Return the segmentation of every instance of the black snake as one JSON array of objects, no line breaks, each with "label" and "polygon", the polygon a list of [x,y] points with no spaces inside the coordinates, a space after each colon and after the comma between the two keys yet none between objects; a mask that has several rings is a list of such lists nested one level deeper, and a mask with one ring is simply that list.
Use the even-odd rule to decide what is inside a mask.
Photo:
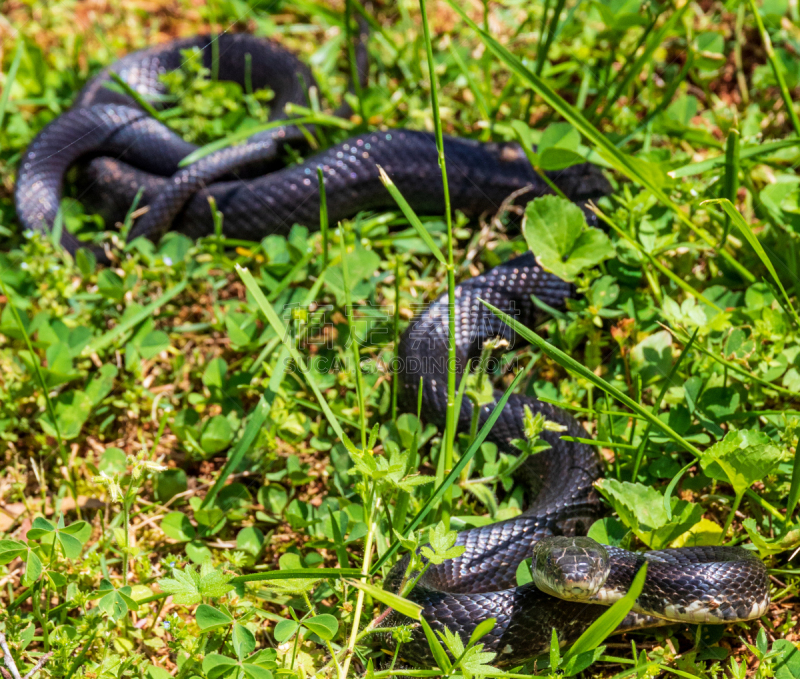
[{"label": "black snake", "polygon": [[[290,122],[206,157],[182,170],[177,164],[195,148],[137,106],[132,98],[108,87],[112,70],[147,100],[167,92],[159,76],[180,66],[185,48],[200,47],[207,68],[217,59],[218,78],[274,90],[273,119],[282,117],[286,103],[308,105],[307,89],[315,84],[309,68],[273,42],[248,35],[223,35],[179,40],[128,55],[91,80],[79,94],[72,108],[48,125],[31,144],[21,160],[16,187],[16,207],[23,227],[50,231],[57,216],[67,169],[82,160],[84,189],[81,198],[114,221],[124,215],[141,187],[148,212],[138,219],[129,235],[156,238],[170,228],[196,238],[213,232],[209,196],[224,215],[224,234],[232,238],[258,240],[271,233],[286,233],[294,223],[316,226],[319,220],[318,166],[323,168],[332,223],[363,210],[396,207],[379,178],[377,166],[382,166],[418,213],[441,214],[445,207],[434,136],[402,128],[363,133],[291,167],[276,168],[284,144],[302,144],[301,131]],[[590,446],[562,441],[558,433],[543,433],[551,448],[527,460],[519,475],[533,496],[528,510],[514,519],[461,532],[457,542],[467,547],[463,556],[430,568],[408,597],[424,605],[424,615],[436,630],[446,626],[467,638],[479,621],[494,616],[498,624],[482,641],[500,664],[516,664],[548,648],[553,627],[564,644],[576,639],[605,609],[600,604],[562,600],[551,595],[571,596],[575,573],[586,575],[586,554],[604,551],[594,543],[546,543],[551,549],[538,553],[543,591],[534,584],[516,587],[516,567],[542,538],[584,534],[601,510],[593,484],[602,470]],[[769,602],[766,569],[751,553],[738,548],[708,547],[636,554],[608,547],[600,556],[610,563],[589,601],[605,601],[626,588],[644,558],[651,564],[645,589],[623,628],[659,623],[659,617],[691,622],[747,620],[762,614]],[[568,284],[541,269],[530,252],[459,284],[456,291],[456,337],[459,377],[480,352],[485,339],[499,336],[519,340],[478,301],[479,296],[530,325],[537,314],[530,295],[559,308],[572,293]],[[445,150],[452,207],[473,216],[495,211],[511,193],[530,187],[529,197],[549,192],[517,146],[446,138]],[[447,303],[443,296],[410,323],[399,348],[403,367],[399,376],[408,400],[415,403],[419,380],[423,378],[422,410],[428,420],[443,425],[446,405]],[[503,451],[514,452],[509,441],[523,437],[524,406],[565,427],[570,435],[585,436],[583,429],[565,412],[528,396],[512,395],[489,437]],[[608,182],[590,165],[578,165],[550,177],[569,198],[581,204],[608,193]],[[404,658],[421,663],[431,662],[426,640],[417,632],[403,650]],[[459,417],[460,427],[470,426],[472,406],[465,398]],[[64,229],[61,244],[73,254],[81,243]],[[388,577],[388,584],[397,587],[404,561]],[[481,411],[482,422],[493,408],[490,404]],[[246,61],[253,69],[246,77]]]}]

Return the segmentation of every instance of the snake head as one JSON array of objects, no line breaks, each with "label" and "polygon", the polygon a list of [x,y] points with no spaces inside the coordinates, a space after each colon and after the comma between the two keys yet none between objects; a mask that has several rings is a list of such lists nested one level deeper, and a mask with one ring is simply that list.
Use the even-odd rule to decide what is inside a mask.
[{"label": "snake head", "polygon": [[545,538],[536,543],[533,550],[532,567],[533,580],[539,589],[546,593],[563,599],[576,600],[588,600],[598,593],[609,575],[610,564],[608,554],[604,546],[587,537],[558,537],[554,536]]}]

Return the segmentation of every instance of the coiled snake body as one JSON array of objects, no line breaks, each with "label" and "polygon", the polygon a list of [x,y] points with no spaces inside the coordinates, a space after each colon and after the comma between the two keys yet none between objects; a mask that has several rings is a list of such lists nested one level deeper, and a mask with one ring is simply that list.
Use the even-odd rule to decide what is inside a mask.
[{"label": "coiled snake body", "polygon": [[[149,211],[135,223],[129,237],[157,237],[171,228],[196,238],[213,232],[209,196],[224,215],[225,236],[256,241],[271,233],[286,233],[294,223],[316,226],[319,218],[318,166],[324,171],[330,217],[334,222],[364,210],[396,207],[379,179],[377,165],[382,166],[418,213],[441,214],[445,206],[434,138],[428,133],[399,129],[362,134],[291,167],[275,169],[283,145],[302,143],[300,131],[290,124],[253,136],[246,143],[219,151],[181,170],[177,164],[195,148],[139,108],[133,99],[107,87],[113,70],[146,99],[166,93],[159,75],[180,65],[184,48],[200,47],[207,68],[216,54],[219,79],[244,83],[247,60],[252,60],[252,87],[273,89],[272,117],[280,118],[288,102],[307,105],[307,89],[315,83],[308,68],[276,44],[247,35],[225,35],[215,38],[197,37],[176,41],[128,55],[86,84],[72,108],[47,126],[29,146],[20,164],[15,197],[19,217],[24,227],[50,231],[58,213],[66,171],[79,160],[83,162],[84,189],[81,198],[113,221],[126,213],[140,188]],[[519,472],[532,497],[528,510],[514,519],[461,532],[457,540],[467,548],[463,556],[430,568],[409,597],[423,605],[424,615],[434,628],[448,627],[466,638],[481,620],[494,616],[498,624],[482,641],[501,664],[515,664],[549,648],[552,627],[564,644],[573,640],[604,611],[601,605],[625,590],[643,558],[651,565],[637,613],[632,613],[622,627],[657,624],[659,619],[722,622],[761,616],[769,601],[765,566],[743,549],[706,547],[637,554],[606,548],[606,573],[587,604],[554,597],[572,595],[561,585],[571,566],[584,571],[582,551],[594,551],[596,544],[550,542],[543,564],[552,568],[543,580],[551,595],[533,584],[515,587],[516,568],[543,538],[584,534],[601,510],[593,484],[600,476],[600,465],[590,446],[561,440],[559,433],[543,433],[551,448],[527,460]],[[572,287],[541,269],[530,252],[459,284],[456,291],[456,338],[459,376],[480,351],[485,339],[501,336],[518,341],[477,299],[483,298],[528,325],[535,320],[532,293],[552,307],[563,307]],[[549,192],[517,146],[448,138],[444,142],[452,207],[474,216],[496,210],[511,193],[530,186],[530,197]],[[447,302],[440,297],[406,329],[399,349],[403,367],[399,376],[409,401],[415,403],[421,376],[423,412],[430,421],[443,425],[446,401]],[[502,451],[513,452],[510,441],[524,437],[522,425],[525,406],[566,427],[570,435],[586,436],[580,425],[560,409],[526,396],[512,395],[489,437]],[[551,177],[570,199],[581,203],[609,192],[607,182],[595,168],[580,164]],[[425,638],[416,633],[402,654],[413,662],[431,662]],[[461,427],[469,427],[472,407],[465,398],[458,420]],[[61,244],[73,254],[82,244],[64,230]],[[403,561],[389,575],[387,586],[398,586]],[[488,405],[481,412],[482,422],[494,406]]]}]

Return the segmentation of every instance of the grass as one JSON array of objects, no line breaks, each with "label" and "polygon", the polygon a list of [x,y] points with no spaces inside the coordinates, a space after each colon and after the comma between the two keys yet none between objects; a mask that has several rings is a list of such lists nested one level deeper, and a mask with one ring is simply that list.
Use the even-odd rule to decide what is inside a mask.
[{"label": "grass", "polygon": [[[223,3],[110,3],[102,12],[65,0],[45,4],[0,2],[0,455],[0,627],[20,676],[45,661],[37,676],[142,679],[329,677],[564,675],[798,677],[798,551],[800,343],[798,313],[798,94],[796,4],[758,1],[655,6],[647,3],[520,3],[400,2],[378,8],[295,0],[276,6]],[[159,243],[131,243],[113,267],[101,268],[85,252],[73,260],[40,235],[20,233],[11,195],[20,155],[36,133],[68,105],[87,78],[122,54],[171,36],[234,28],[273,36],[311,64],[319,84],[309,108],[290,112],[314,130],[314,144],[322,148],[365,128],[408,126],[445,134],[494,141],[558,139],[550,152],[576,153],[604,166],[615,190],[595,208],[607,235],[608,254],[582,265],[561,252],[579,295],[566,309],[544,316],[530,350],[516,350],[489,376],[506,391],[534,393],[575,413],[603,458],[608,516],[591,529],[595,538],[636,549],[693,544],[738,544],[757,551],[771,569],[773,604],[762,620],[727,627],[675,625],[620,637],[605,637],[618,609],[571,648],[554,648],[534,665],[499,670],[480,651],[482,629],[469,641],[428,635],[438,669],[409,670],[400,666],[405,628],[391,631],[400,648],[392,654],[373,626],[388,595],[379,587],[400,552],[433,536],[446,558],[451,530],[515,515],[523,506],[510,459],[484,440],[488,429],[455,433],[456,390],[444,432],[402,407],[390,372],[398,335],[421,306],[461,281],[528,248],[509,214],[469,223],[458,214],[416,216],[386,177],[399,208],[330,225],[323,206],[318,233],[295,227],[289,236],[250,242],[225,239],[221,231],[197,243],[170,233]],[[178,106],[162,118],[205,144],[196,156],[245,138],[264,124],[268,94],[207,87],[196,67],[174,79]],[[370,79],[348,95],[357,16],[370,24]],[[59,227],[89,235],[99,223],[73,199],[63,202]],[[346,121],[331,116],[344,95],[358,114]]]}]

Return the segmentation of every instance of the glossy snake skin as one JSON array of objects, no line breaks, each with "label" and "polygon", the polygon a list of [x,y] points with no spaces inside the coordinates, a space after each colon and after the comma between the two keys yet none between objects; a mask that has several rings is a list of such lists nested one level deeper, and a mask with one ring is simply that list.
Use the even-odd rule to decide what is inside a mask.
[{"label": "glossy snake skin", "polygon": [[[224,233],[230,238],[259,240],[271,233],[286,234],[295,222],[315,228],[319,218],[318,166],[324,170],[331,223],[364,210],[397,207],[380,181],[377,166],[383,167],[418,214],[442,214],[445,208],[434,138],[425,132],[397,128],[363,133],[291,167],[279,166],[284,144],[302,147],[303,137],[290,123],[253,137],[245,143],[219,151],[182,170],[177,163],[195,148],[139,108],[134,100],[107,87],[113,70],[146,99],[166,93],[158,76],[181,65],[183,48],[200,47],[207,67],[212,66],[212,38],[201,36],[171,42],[128,55],[91,80],[78,95],[72,108],[47,126],[30,145],[20,163],[16,191],[17,212],[24,228],[51,230],[64,189],[65,174],[76,162],[81,168],[79,198],[113,222],[124,217],[140,187],[148,212],[137,220],[130,235],[156,238],[171,228],[196,238],[213,231],[209,196],[224,214]],[[574,640],[604,609],[600,604],[565,601],[540,591],[535,585],[515,587],[515,569],[543,536],[583,534],[600,514],[600,503],[592,485],[600,475],[600,466],[590,446],[562,441],[559,434],[545,433],[551,449],[532,457],[519,474],[531,491],[529,508],[517,518],[460,533],[457,541],[467,547],[463,556],[430,569],[409,597],[424,605],[424,614],[436,630],[447,626],[465,636],[485,617],[497,617],[496,627],[483,641],[501,664],[515,664],[547,649],[553,627],[564,643]],[[612,561],[607,587],[624,591],[642,558],[660,564],[649,572],[646,614],[713,618],[715,610],[724,621],[759,616],[767,600],[765,567],[742,550],[678,550],[642,555],[611,549]],[[562,307],[573,291],[569,285],[541,269],[530,252],[458,284],[456,306],[458,370],[461,375],[487,338],[502,336],[518,346],[519,340],[477,301],[481,297],[530,326],[537,320],[531,294],[553,307]],[[529,187],[526,199],[549,192],[517,145],[446,138],[445,149],[452,206],[472,216],[495,213],[512,192]],[[220,79],[244,82],[247,54],[252,60],[252,86],[274,90],[273,119],[282,117],[286,103],[308,105],[307,89],[315,84],[309,69],[277,44],[247,35],[224,34],[215,38]],[[404,366],[399,375],[408,402],[415,403],[419,380],[423,378],[423,413],[430,422],[445,423],[447,300],[439,298],[407,328],[399,350]],[[522,420],[524,406],[566,426],[569,434],[586,436],[571,416],[530,396],[513,395],[489,436],[503,451],[514,452],[509,441],[523,437]],[[584,164],[550,176],[562,191],[579,204],[608,193],[609,185],[597,169]],[[430,664],[427,645],[417,630],[402,652],[405,660]],[[81,242],[64,230],[61,245],[74,254]],[[654,624],[654,619],[632,613],[624,627]],[[463,427],[469,425],[472,407],[465,398],[458,422]],[[389,575],[387,586],[399,586],[404,560]],[[100,261],[108,261],[108,251],[97,251]]]}]

